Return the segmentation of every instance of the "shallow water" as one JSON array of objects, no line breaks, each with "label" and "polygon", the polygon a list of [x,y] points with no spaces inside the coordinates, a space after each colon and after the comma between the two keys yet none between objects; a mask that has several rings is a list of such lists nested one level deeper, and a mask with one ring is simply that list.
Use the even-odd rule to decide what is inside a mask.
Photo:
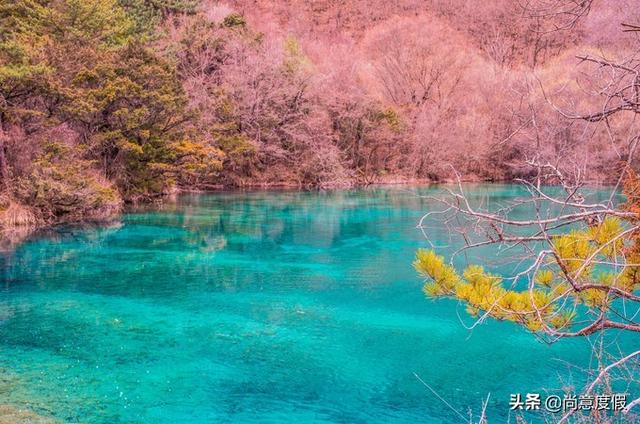
[{"label": "shallow water", "polygon": [[[509,393],[540,392],[570,382],[565,361],[583,367],[589,360],[586,341],[568,340],[549,346],[538,343],[532,335],[508,323],[491,322],[468,332],[459,321],[465,312],[452,301],[430,301],[421,294],[421,281],[410,266],[417,248],[427,246],[415,223],[434,204],[417,196],[436,189],[387,188],[319,193],[288,192],[226,193],[182,197],[160,209],[124,215],[122,224],[105,228],[66,228],[39,235],[0,260],[0,403],[21,406],[68,422],[99,423],[326,422],[339,423],[457,423],[461,419],[415,378],[414,372],[464,415],[470,407],[477,411],[490,392],[488,411],[494,422],[507,422]],[[469,189],[490,202],[505,202],[520,192],[515,186],[476,186]],[[438,244],[453,246],[444,227],[430,232]],[[507,272],[511,269],[497,261],[494,270]]]}]

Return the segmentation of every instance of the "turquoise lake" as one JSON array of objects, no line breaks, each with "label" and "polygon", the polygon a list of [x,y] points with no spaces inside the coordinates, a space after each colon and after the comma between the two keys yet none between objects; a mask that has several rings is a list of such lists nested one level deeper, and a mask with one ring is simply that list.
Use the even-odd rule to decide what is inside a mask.
[{"label": "turquoise lake", "polygon": [[[482,402],[490,393],[488,413],[493,422],[507,422],[510,393],[540,393],[573,381],[567,365],[587,366],[590,358],[586,340],[564,340],[551,346],[540,343],[531,334],[509,323],[490,322],[470,332],[463,327],[464,308],[449,300],[433,301],[422,296],[422,280],[411,267],[416,249],[429,246],[415,224],[435,204],[418,194],[436,193],[437,188],[392,188],[318,192],[261,192],[185,195],[158,208],[124,214],[118,224],[101,227],[64,227],[38,234],[0,258],[0,404],[18,406],[71,423],[309,423],[459,423],[461,419],[415,378],[415,372],[463,415],[471,408],[478,413]],[[517,186],[470,186],[469,191],[479,200],[500,203],[523,193]],[[456,247],[445,228],[432,228],[431,235],[447,253]],[[496,259],[494,250],[479,251],[498,272],[509,273],[511,266]]]}]

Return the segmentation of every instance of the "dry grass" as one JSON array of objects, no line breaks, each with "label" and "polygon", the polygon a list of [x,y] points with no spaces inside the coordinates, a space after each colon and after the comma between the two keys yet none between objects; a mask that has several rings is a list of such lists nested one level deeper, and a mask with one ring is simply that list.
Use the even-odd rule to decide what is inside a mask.
[{"label": "dry grass", "polygon": [[0,227],[11,228],[23,226],[34,226],[39,222],[31,209],[15,202],[10,202],[7,208],[1,211],[0,212]]}]

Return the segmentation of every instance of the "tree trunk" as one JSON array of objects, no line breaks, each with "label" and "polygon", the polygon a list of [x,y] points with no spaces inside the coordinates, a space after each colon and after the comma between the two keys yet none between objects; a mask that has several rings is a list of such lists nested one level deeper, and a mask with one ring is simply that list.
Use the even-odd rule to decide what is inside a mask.
[{"label": "tree trunk", "polygon": [[0,114],[0,193],[8,193],[9,189],[9,174],[7,161],[6,156],[6,143],[7,137],[6,132],[4,126],[4,121],[2,116]]}]

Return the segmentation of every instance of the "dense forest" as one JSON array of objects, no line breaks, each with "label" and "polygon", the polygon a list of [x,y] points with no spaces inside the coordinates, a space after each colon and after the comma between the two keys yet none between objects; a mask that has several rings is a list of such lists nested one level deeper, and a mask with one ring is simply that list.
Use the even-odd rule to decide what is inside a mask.
[{"label": "dense forest", "polygon": [[589,2],[589,7],[580,9],[579,2],[566,2],[565,8],[554,5],[554,14],[545,13],[549,0],[521,3],[508,0],[489,0],[478,3],[461,0],[258,1],[238,0],[225,3],[189,0],[14,0],[0,2],[0,219],[3,226],[100,219],[117,213],[125,202],[148,201],[179,190],[278,185],[318,188],[404,181],[444,181],[458,174],[468,180],[511,180],[533,172],[527,161],[544,161],[582,173],[590,181],[605,182],[613,176],[626,147],[629,121],[589,122],[583,114],[601,105],[602,71],[590,56],[613,60],[634,55],[638,33],[622,31],[621,22],[640,22],[640,11],[631,0]]}]

